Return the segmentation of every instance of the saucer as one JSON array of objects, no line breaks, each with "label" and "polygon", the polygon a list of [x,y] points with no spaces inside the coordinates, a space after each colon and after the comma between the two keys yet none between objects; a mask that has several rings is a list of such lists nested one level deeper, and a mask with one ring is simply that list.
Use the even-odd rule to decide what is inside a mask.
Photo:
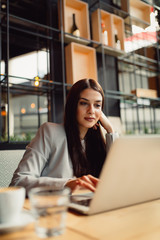
[{"label": "saucer", "polygon": [[32,216],[31,212],[27,211],[28,210],[23,210],[21,213],[20,217],[18,221],[11,223],[13,222],[9,223],[0,223],[0,233],[3,232],[8,232],[15,231],[21,228],[22,228],[28,224],[35,221],[34,217]]}]

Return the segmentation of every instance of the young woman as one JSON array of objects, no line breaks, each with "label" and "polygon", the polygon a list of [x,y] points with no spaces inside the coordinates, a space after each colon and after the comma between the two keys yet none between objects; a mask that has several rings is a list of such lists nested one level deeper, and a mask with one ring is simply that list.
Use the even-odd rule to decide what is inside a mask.
[{"label": "young woman", "polygon": [[66,102],[64,118],[64,124],[44,123],[39,129],[35,137],[27,147],[24,155],[17,169],[14,174],[10,185],[17,185],[24,186],[28,192],[32,187],[39,186],[53,186],[54,189],[60,189],[66,186],[70,187],[72,191],[78,186],[80,186],[95,191],[99,175],[103,165],[107,153],[106,150],[106,144],[105,139],[102,133],[101,128],[105,129],[107,136],[114,133],[112,125],[102,111],[104,103],[104,95],[101,87],[98,82],[91,79],[84,79],[75,83],[70,90]]}]

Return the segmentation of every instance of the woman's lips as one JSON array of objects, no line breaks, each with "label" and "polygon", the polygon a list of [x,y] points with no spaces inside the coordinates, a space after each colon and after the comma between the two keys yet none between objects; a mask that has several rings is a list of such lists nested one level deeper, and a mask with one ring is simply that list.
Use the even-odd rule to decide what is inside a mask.
[{"label": "woman's lips", "polygon": [[86,117],[85,120],[91,122],[95,120],[95,118]]}]

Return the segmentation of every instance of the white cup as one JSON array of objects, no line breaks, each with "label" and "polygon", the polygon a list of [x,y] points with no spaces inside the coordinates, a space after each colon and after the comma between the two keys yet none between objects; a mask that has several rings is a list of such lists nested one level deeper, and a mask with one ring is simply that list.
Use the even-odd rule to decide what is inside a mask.
[{"label": "white cup", "polygon": [[22,211],[23,206],[25,198],[25,188],[16,186],[17,187],[12,187],[0,188],[0,223],[9,223],[16,222],[19,220],[21,211]]}]

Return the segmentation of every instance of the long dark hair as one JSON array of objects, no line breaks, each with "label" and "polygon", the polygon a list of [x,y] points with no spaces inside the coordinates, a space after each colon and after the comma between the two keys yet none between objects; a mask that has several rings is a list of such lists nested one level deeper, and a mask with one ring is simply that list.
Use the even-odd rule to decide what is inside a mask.
[{"label": "long dark hair", "polygon": [[104,94],[102,89],[98,82],[92,79],[83,79],[76,82],[71,88],[68,94],[66,104],[65,106],[64,123],[67,139],[69,152],[73,166],[74,175],[77,177],[88,174],[91,174],[97,177],[99,176],[102,167],[105,159],[106,153],[106,149],[104,141],[99,128],[96,130],[90,128],[87,133],[85,137],[86,147],[85,153],[84,153],[81,142],[80,138],[78,125],[76,116],[77,114],[77,107],[81,92],[86,89],[90,88],[98,92],[102,95],[102,109],[104,104]]}]

